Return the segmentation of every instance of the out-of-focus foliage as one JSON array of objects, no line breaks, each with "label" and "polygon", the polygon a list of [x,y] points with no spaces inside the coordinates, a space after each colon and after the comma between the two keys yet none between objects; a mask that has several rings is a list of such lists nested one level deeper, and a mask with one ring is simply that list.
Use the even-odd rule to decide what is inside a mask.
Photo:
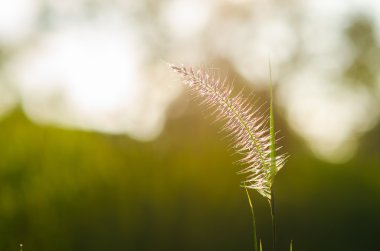
[{"label": "out-of-focus foliage", "polygon": [[380,46],[376,38],[376,31],[371,21],[367,17],[363,16],[364,17],[357,17],[346,30],[346,35],[353,47],[353,52],[354,56],[352,61],[345,72],[345,76],[347,76],[347,82],[351,82],[354,84],[368,85],[372,90],[376,91],[376,85],[378,80],[380,57]]},{"label": "out-of-focus foliage", "polygon": [[[192,105],[188,115],[170,121],[164,132],[156,141],[149,143],[139,143],[125,137],[73,131],[35,125],[29,122],[20,111],[12,113],[0,123],[0,221],[0,250],[17,250],[19,243],[23,243],[25,250],[228,250],[251,250],[251,225],[249,209],[243,189],[239,188],[240,178],[235,173],[237,167],[230,164],[235,158],[213,126],[203,119],[198,108]],[[377,245],[380,205],[379,200],[380,188],[378,164],[380,160],[378,154],[379,142],[375,140],[379,133],[378,128],[363,142],[366,146],[352,162],[339,166],[332,166],[318,161],[309,154],[301,143],[283,127],[282,132],[286,137],[286,148],[292,156],[287,165],[278,175],[275,185],[278,203],[279,237],[280,247],[287,248],[292,238],[298,250],[370,250]],[[266,202],[257,195],[254,199],[259,232],[266,248],[270,248],[270,218]]]}]

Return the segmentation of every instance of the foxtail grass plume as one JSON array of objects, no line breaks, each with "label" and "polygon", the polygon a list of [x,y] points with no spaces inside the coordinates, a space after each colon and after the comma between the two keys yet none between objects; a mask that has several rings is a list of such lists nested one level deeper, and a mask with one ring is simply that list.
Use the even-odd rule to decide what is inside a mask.
[{"label": "foxtail grass plume", "polygon": [[182,76],[184,84],[190,88],[196,96],[199,96],[207,107],[213,109],[216,115],[216,119],[224,121],[224,125],[223,129],[232,140],[231,145],[236,152],[241,156],[240,162],[243,167],[238,173],[245,176],[241,186],[256,190],[271,202],[271,190],[275,176],[285,163],[287,156],[283,154],[276,156],[275,151],[279,149],[275,145],[273,125],[272,101],[269,116],[262,115],[259,111],[259,107],[254,107],[249,99],[243,96],[242,92],[236,95],[233,94],[233,87],[227,83],[226,79],[223,80],[212,72],[203,69],[197,70],[183,66],[179,66],[168,64],[170,68]]}]

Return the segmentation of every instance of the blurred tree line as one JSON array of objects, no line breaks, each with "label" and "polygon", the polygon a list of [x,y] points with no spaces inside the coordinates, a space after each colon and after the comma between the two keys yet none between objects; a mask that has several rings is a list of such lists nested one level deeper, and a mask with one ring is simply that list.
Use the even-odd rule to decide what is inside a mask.
[{"label": "blurred tree line", "polygon": [[[240,177],[234,174],[238,167],[229,164],[235,160],[215,129],[204,120],[197,106],[192,106],[192,111],[179,118],[170,120],[164,132],[157,140],[149,143],[137,142],[126,137],[66,130],[33,124],[26,119],[21,110],[17,110],[0,122],[0,179],[0,250],[18,250],[18,243],[24,243],[24,250],[251,250],[251,230],[249,209],[244,192],[239,186]],[[292,158],[276,180],[275,187],[277,191],[280,247],[284,248],[292,238],[298,250],[370,250],[375,246],[380,220],[380,196],[378,141],[379,127],[362,140],[362,147],[353,161],[336,166],[318,161],[305,148],[302,142],[284,127],[282,131],[286,138],[285,146]],[[258,195],[254,199],[260,237],[268,249],[270,244],[270,220],[267,209],[268,205]]]},{"label": "blurred tree line", "polygon": [[[88,250],[94,251],[101,250],[252,250],[251,217],[245,193],[239,186],[241,178],[235,174],[238,167],[232,164],[236,159],[219,133],[217,125],[210,125],[195,102],[191,102],[182,116],[169,118],[163,132],[157,139],[151,142],[139,142],[122,135],[113,135],[65,129],[32,123],[24,113],[22,107],[17,107],[0,119],[0,250],[18,250],[21,242],[25,250],[53,250],[57,251]],[[286,150],[292,157],[276,179],[275,188],[277,195],[279,244],[283,251],[293,239],[295,250],[319,251],[324,250],[374,250],[377,246],[378,227],[380,223],[380,123],[361,137],[357,154],[349,162],[341,164],[330,164],[317,159],[308,149],[303,139],[290,129],[282,113],[278,112],[276,116]],[[359,17],[351,22],[347,27],[345,35],[355,49],[354,58],[341,75],[347,88],[360,84],[373,92],[373,99],[379,99],[376,93],[380,55],[379,44],[376,39],[376,29],[370,19]],[[265,251],[270,249],[270,217],[266,202],[258,196],[254,196],[259,238],[263,240]],[[215,58],[216,64],[225,64],[238,79],[237,86],[244,81],[225,58]],[[300,49],[292,59],[293,64],[289,66],[294,68],[308,58]],[[13,51],[0,48],[0,73],[4,62],[9,59]],[[379,112],[379,107],[374,107],[374,112]],[[163,49],[155,52],[161,54]]]}]

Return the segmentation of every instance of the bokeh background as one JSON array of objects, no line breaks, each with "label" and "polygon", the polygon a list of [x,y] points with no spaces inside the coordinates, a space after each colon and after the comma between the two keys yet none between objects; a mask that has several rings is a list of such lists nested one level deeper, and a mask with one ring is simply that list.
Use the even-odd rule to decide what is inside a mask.
[{"label": "bokeh background", "polygon": [[[0,250],[18,250],[21,243],[24,250],[84,251],[113,250],[252,250],[251,216],[245,192],[240,186],[242,177],[235,174],[239,167],[232,164],[236,159],[212,118],[187,95],[177,76],[168,69],[167,62],[210,68],[233,81],[236,87],[254,91],[262,104],[268,100],[269,62],[270,58],[275,91],[276,126],[281,132],[283,148],[291,157],[276,179],[275,185],[278,220],[279,250],[287,250],[290,240],[294,240],[294,249],[306,251],[332,250],[378,250],[380,217],[380,2],[376,0],[337,0],[333,1],[301,0],[270,1],[266,0],[66,0],[0,0]],[[267,203],[257,193],[253,193],[258,232],[266,251],[271,249],[270,215]]]}]

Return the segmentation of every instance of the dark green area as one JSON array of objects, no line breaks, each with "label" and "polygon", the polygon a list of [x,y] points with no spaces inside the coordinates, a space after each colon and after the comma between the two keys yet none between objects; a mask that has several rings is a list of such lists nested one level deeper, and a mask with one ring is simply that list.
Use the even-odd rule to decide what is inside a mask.
[{"label": "dark green area", "polygon": [[[66,130],[32,124],[18,109],[0,122],[0,250],[19,250],[19,244],[23,242],[25,251],[36,250],[70,251],[137,250],[252,250],[251,215],[245,192],[239,185],[242,177],[235,175],[238,167],[231,164],[236,158],[216,130],[217,125],[211,126],[196,107],[192,107],[190,112],[179,118],[170,120],[161,136],[153,142],[145,143],[137,142],[124,136],[112,136],[93,133]],[[291,157],[288,163],[276,178],[275,188],[276,194],[279,250],[288,250],[290,240],[294,240],[294,250],[318,251],[323,250],[375,250],[380,222],[380,168],[379,141],[380,128],[375,128],[363,141],[358,155],[349,163],[342,165],[334,165],[323,163],[312,157],[299,140],[285,128],[281,128],[285,146]],[[264,250],[268,250],[271,244],[270,217],[267,202],[255,193],[253,198],[255,207],[259,239],[263,240]],[[278,124],[282,126],[281,117],[276,116]]]}]

